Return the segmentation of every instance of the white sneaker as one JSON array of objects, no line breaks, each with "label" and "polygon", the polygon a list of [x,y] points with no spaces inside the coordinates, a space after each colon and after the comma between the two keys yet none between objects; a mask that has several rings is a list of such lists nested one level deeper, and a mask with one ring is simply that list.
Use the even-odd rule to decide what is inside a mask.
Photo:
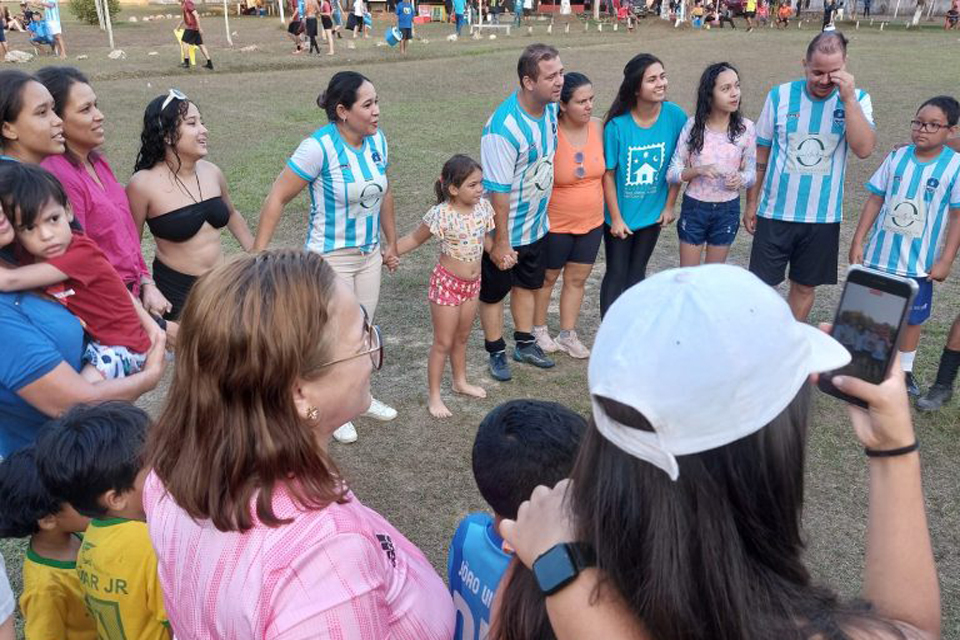
[{"label": "white sneaker", "polygon": [[356,442],[358,438],[357,432],[352,422],[348,422],[334,431],[333,436],[338,442],[346,444]]},{"label": "white sneaker", "polygon": [[575,330],[563,331],[556,338],[555,343],[559,349],[565,352],[572,357],[578,359],[585,359],[589,357],[590,353],[589,349],[584,346],[579,339]]},{"label": "white sneaker", "polygon": [[384,422],[393,420],[398,416],[397,411],[388,405],[376,399],[373,399],[368,409],[363,415],[363,417],[372,418],[376,420]]},{"label": "white sneaker", "polygon": [[531,333],[535,337],[536,343],[543,352],[550,353],[557,352],[560,348],[550,335],[546,326],[534,326]]}]

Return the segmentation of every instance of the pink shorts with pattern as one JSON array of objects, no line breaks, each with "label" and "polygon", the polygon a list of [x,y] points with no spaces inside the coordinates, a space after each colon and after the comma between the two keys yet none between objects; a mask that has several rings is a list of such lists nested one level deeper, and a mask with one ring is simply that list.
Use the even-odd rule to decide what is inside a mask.
[{"label": "pink shorts with pattern", "polygon": [[449,271],[438,262],[431,274],[428,296],[429,301],[442,306],[458,306],[479,296],[481,279],[479,276],[472,280],[466,280],[459,277]]}]

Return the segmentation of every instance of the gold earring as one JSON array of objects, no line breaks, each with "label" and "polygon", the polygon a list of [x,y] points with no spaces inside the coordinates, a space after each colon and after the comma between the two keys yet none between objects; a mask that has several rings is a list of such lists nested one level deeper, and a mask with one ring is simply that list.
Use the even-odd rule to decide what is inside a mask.
[{"label": "gold earring", "polygon": [[320,413],[319,409],[315,407],[310,407],[307,412],[307,418],[312,421],[316,421],[319,417]]}]

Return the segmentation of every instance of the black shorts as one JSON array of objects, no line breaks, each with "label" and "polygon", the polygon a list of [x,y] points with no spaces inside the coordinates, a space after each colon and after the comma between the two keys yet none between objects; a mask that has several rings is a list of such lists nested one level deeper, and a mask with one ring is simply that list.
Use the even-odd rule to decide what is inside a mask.
[{"label": "black shorts", "polygon": [[745,18],[747,18],[751,19],[755,17],[757,12],[753,11],[745,11],[744,14]]},{"label": "black shorts", "polygon": [[488,253],[484,251],[481,263],[481,287],[479,297],[480,301],[489,304],[497,303],[503,300],[513,287],[531,290],[536,290],[543,286],[546,268],[546,248],[547,242],[546,236],[533,243],[513,248],[518,253],[517,262],[512,268],[505,270],[499,269],[491,260]]},{"label": "black shorts", "polygon": [[298,20],[294,21],[291,21],[287,29],[288,33],[294,35],[298,35],[301,30],[301,22]]},{"label": "black shorts", "polygon": [[413,32],[412,28],[400,28],[401,35],[403,40],[413,40]]},{"label": "black shorts", "polygon": [[358,26],[361,32],[364,26],[362,17],[359,17],[352,13],[350,13],[347,20],[347,29],[352,30]]},{"label": "black shorts", "polygon": [[546,237],[547,241],[545,265],[547,270],[560,270],[568,262],[591,265],[595,263],[603,236],[603,224],[584,234],[557,233],[549,232]]},{"label": "black shorts", "polygon": [[306,20],[306,33],[307,37],[316,37],[318,34],[318,23],[316,17],[307,17]]},{"label": "black shorts", "polygon": [[331,17],[325,15],[321,17],[321,24],[324,30],[328,31],[333,29],[333,22]]},{"label": "black shorts", "polygon": [[196,46],[199,46],[203,44],[203,40],[201,35],[198,30],[190,29],[185,29],[183,33],[182,38],[183,43]]},{"label": "black shorts", "polygon": [[787,222],[758,217],[750,257],[749,270],[770,286],[776,286],[783,282],[785,270],[789,262],[789,280],[801,285],[812,286],[837,283],[840,223],[809,223]]}]

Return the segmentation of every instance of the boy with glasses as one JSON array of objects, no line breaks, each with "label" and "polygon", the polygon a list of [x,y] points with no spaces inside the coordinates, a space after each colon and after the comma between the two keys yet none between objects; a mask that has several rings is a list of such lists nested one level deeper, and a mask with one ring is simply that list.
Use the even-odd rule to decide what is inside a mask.
[{"label": "boy with glasses", "polygon": [[947,138],[955,132],[960,112],[960,104],[951,96],[937,96],[924,102],[911,122],[912,144],[892,151],[866,185],[870,195],[861,214],[849,254],[850,264],[859,263],[876,270],[915,279],[920,287],[912,308],[900,345],[900,361],[906,376],[908,393],[915,397],[921,395],[912,371],[923,323],[930,317],[934,281],[941,282],[947,278],[960,246],[960,155],[946,145]]}]

